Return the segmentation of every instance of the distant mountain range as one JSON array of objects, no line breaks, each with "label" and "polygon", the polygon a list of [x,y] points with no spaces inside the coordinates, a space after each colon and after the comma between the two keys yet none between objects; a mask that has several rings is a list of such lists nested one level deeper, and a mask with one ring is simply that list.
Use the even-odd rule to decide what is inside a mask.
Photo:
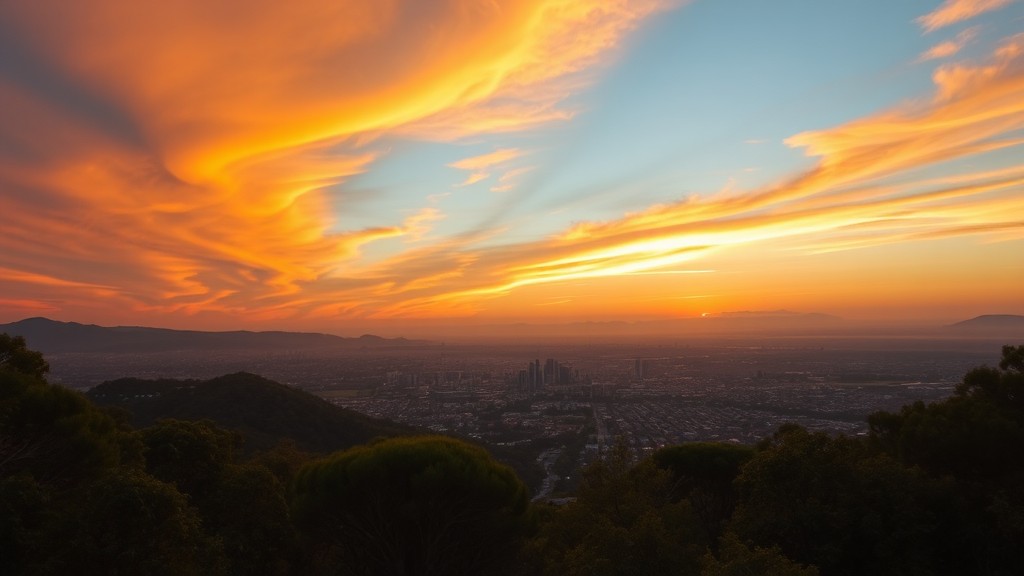
[{"label": "distant mountain range", "polygon": [[[0,333],[25,336],[30,348],[45,353],[118,353],[127,354],[184,351],[316,351],[374,349],[421,346],[437,342],[365,335],[357,338],[347,338],[327,334],[277,331],[260,332],[240,331],[211,332],[128,326],[107,327],[39,318],[30,318],[0,326]],[[806,337],[869,334],[881,329],[848,322],[839,317],[817,313],[801,313],[778,310],[729,312],[700,318],[681,318],[632,322],[616,321],[582,322],[558,324],[515,324],[470,326],[454,325],[442,330],[434,330],[435,336],[460,341],[487,341],[492,339],[541,340],[547,338],[688,337],[801,335]],[[991,338],[1024,340],[1024,315],[993,314],[980,316],[945,326],[935,326],[920,333],[940,337]],[[880,334],[891,334],[893,327],[887,327]]]},{"label": "distant mountain range", "polygon": [[338,348],[350,349],[369,347],[375,348],[417,345],[425,342],[408,340],[403,338],[389,339],[371,335],[364,335],[358,338],[345,338],[327,334],[274,331],[268,332],[235,331],[211,332],[128,326],[107,327],[69,322],[63,322],[37,317],[0,325],[0,333],[24,336],[30,348],[45,353],[138,353],[195,350],[212,351],[235,350],[259,351],[327,349]]},{"label": "distant mountain range", "polygon": [[1024,315],[999,314],[983,315],[949,325],[947,328],[953,331],[966,334],[980,334],[995,333],[1000,335],[1004,334],[1024,338]]}]

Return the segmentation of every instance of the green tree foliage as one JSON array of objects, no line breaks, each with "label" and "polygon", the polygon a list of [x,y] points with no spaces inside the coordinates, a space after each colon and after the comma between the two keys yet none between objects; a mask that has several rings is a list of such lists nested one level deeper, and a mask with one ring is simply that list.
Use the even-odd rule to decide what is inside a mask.
[{"label": "green tree foliage", "polygon": [[171,485],[137,471],[115,471],[93,483],[87,490],[67,532],[70,536],[46,562],[47,571],[53,573],[78,573],[84,568],[95,574],[136,574],[165,575],[224,574],[224,565],[217,541],[202,532],[198,515],[188,504],[187,499]]},{"label": "green tree foliage", "polygon": [[0,333],[0,370],[15,372],[38,378],[43,379],[49,370],[49,366],[41,353],[28,349],[25,339],[21,336],[11,336],[5,333]]},{"label": "green tree foliage", "polygon": [[239,436],[218,427],[210,421],[185,421],[168,419],[139,431],[145,447],[146,470],[156,478],[176,485],[179,490],[195,499],[204,499],[219,481],[225,466],[233,461],[233,453],[240,440]]},{"label": "green tree foliage", "polygon": [[140,431],[145,447],[146,470],[156,478],[172,484],[188,497],[200,516],[204,530],[220,542],[230,574],[286,574],[289,569],[296,543],[296,535],[290,520],[285,488],[270,470],[257,464],[235,463],[234,454],[241,437],[237,434],[220,428],[208,421],[161,420],[155,425]]},{"label": "green tree foliage", "polygon": [[284,486],[289,486],[301,468],[312,459],[312,455],[300,449],[292,439],[287,438],[281,440],[271,448],[255,455],[251,461],[252,463],[265,468]]},{"label": "green tree foliage", "polygon": [[[42,378],[47,364],[38,353],[27,350],[20,339],[4,339],[5,344],[16,343],[0,371],[0,573],[7,574],[59,572],[47,568],[69,545],[79,541],[84,532],[75,529],[74,523],[91,486],[121,464],[122,456],[132,450],[131,434],[112,418],[95,407],[81,394],[47,382]],[[138,461],[133,456],[125,461]]]},{"label": "green tree foliage", "polygon": [[1019,374],[1024,373],[1024,345],[1016,346],[1004,345],[1002,349],[1002,356],[999,367],[1002,370]]},{"label": "green tree foliage", "polygon": [[59,518],[58,510],[51,505],[49,492],[45,490],[30,476],[26,474],[0,477],[0,574],[17,574],[28,573],[30,568],[36,566],[47,558],[51,545],[49,536],[50,528]]},{"label": "green tree foliage", "polygon": [[760,446],[760,450],[744,467],[736,482],[740,500],[731,525],[737,535],[762,547],[778,546],[787,558],[819,567],[824,574],[834,575],[887,574],[910,574],[930,569],[937,552],[932,541],[937,520],[931,508],[951,494],[948,487],[900,464],[886,455],[872,453],[863,442],[845,437],[831,437],[823,433],[812,433],[796,425],[786,425]]},{"label": "green tree foliage", "polygon": [[511,470],[493,460],[483,449],[446,437],[419,437],[387,440],[338,453],[302,467],[295,482],[293,508],[300,531],[306,536],[316,571],[351,574],[396,575],[406,574],[467,575],[504,573],[517,552],[525,526],[527,503],[525,488]]},{"label": "green tree foliage", "polygon": [[653,454],[653,460],[658,467],[669,472],[675,499],[687,499],[701,523],[708,541],[715,542],[722,536],[725,525],[731,517],[736,503],[736,494],[733,484],[743,465],[754,456],[753,447],[734,444],[706,442],[690,442],[664,448]]},{"label": "green tree foliage", "polygon": [[28,474],[41,484],[73,484],[89,479],[101,470],[117,464],[125,443],[115,421],[94,407],[81,394],[65,388],[49,384],[35,375],[0,370],[0,478],[23,473]]},{"label": "green tree foliage", "polygon": [[555,575],[619,575],[696,574],[699,570],[699,559],[707,544],[703,539],[697,520],[686,500],[674,501],[670,475],[647,460],[634,465],[629,448],[620,441],[607,456],[593,463],[584,470],[577,501],[550,513],[530,545],[527,553],[540,561],[533,565],[527,562],[524,568],[536,573]]},{"label": "green tree foliage", "polygon": [[229,563],[230,573],[241,575],[284,575],[289,573],[295,560],[297,536],[291,521],[285,489],[268,469],[254,464],[227,464],[218,481],[204,500],[197,502],[206,529],[219,539]]},{"label": "green tree foliage", "polygon": [[767,548],[745,545],[734,533],[725,533],[718,547],[720,553],[718,558],[709,552],[703,559],[701,576],[819,576],[818,568],[811,566],[803,566],[786,558],[778,547]]},{"label": "green tree foliage", "polygon": [[897,414],[882,412],[869,416],[872,439],[879,448],[893,454],[909,465],[918,465],[936,475],[948,474],[960,479],[995,485],[1014,478],[1024,470],[1024,376],[1019,365],[1024,354],[1024,347],[1004,346],[1001,368],[980,367],[970,371],[956,388],[954,397],[928,405],[921,402],[906,406]]},{"label": "green tree foliage", "polygon": [[905,407],[898,413],[879,412],[869,417],[872,446],[900,460],[904,465],[919,467],[935,478],[949,478],[957,484],[956,496],[936,511],[948,517],[949,530],[939,535],[947,538],[945,549],[956,549],[944,563],[963,573],[986,574],[1020,574],[1024,568],[1024,552],[1019,544],[1024,541],[1024,496],[1020,489],[1024,482],[1024,346],[1003,346],[999,368],[979,367],[967,373],[951,398],[930,404],[919,402]]}]

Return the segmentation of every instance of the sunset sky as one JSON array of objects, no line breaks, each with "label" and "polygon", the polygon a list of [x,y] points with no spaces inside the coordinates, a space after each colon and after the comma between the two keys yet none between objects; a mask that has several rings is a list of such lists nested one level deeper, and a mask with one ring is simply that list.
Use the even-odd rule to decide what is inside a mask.
[{"label": "sunset sky", "polygon": [[1024,2],[1017,0],[861,0],[845,2],[765,0],[374,0],[245,1],[37,0],[0,3],[0,323],[35,316],[86,323],[222,330],[279,329],[396,336],[429,326],[687,318],[741,311],[821,312],[856,320],[954,321],[988,313],[1024,314]]}]

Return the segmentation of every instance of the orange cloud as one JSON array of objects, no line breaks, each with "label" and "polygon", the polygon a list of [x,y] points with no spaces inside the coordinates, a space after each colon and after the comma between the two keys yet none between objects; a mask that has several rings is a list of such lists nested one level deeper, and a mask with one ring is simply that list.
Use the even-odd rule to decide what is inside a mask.
[{"label": "orange cloud", "polygon": [[410,241],[420,241],[432,228],[431,223],[443,219],[444,215],[437,208],[431,207],[425,207],[415,214],[405,219],[403,225],[403,233],[408,236]]},{"label": "orange cloud", "polygon": [[463,170],[476,171],[487,169],[506,162],[522,155],[522,151],[515,149],[500,149],[493,152],[465,159],[449,164],[449,166]]},{"label": "orange cloud", "polygon": [[933,11],[917,19],[918,23],[928,32],[966,20],[990,11],[999,9],[1013,2],[1015,0],[946,0],[943,4]]},{"label": "orange cloud", "polygon": [[[1009,38],[987,62],[975,66],[959,65],[955,76],[942,67],[935,75],[935,97],[930,101],[886,111],[827,130],[801,133],[786,141],[820,159],[815,167],[776,186],[744,193],[734,191],[706,198],[694,197],[675,204],[659,205],[614,221],[579,223],[557,237],[530,243],[472,250],[461,244],[407,254],[376,269],[373,274],[398,280],[436,274],[439,269],[459,270],[451,282],[433,283],[421,290],[414,284],[391,303],[377,301],[373,314],[386,317],[430,314],[434,306],[457,305],[468,313],[483,311],[488,300],[528,286],[675,269],[696,261],[713,261],[720,251],[731,248],[773,245],[809,255],[968,235],[1002,241],[1024,239],[1024,166],[1018,164],[939,176],[922,176],[922,170],[948,161],[1022,147],[1024,139],[1013,137],[1024,125],[1024,72],[1018,47],[1024,38]],[[428,268],[417,267],[417,262],[433,262]]]},{"label": "orange cloud", "polygon": [[498,184],[490,188],[490,192],[506,192],[514,188],[518,180],[525,174],[535,169],[533,166],[527,166],[512,169],[505,172],[498,178]]},{"label": "orange cloud", "polygon": [[520,149],[504,148],[490,153],[468,158],[449,164],[448,166],[462,170],[472,171],[471,175],[459,186],[467,186],[481,181],[490,177],[490,169],[503,165],[516,158],[520,157],[523,153]]},{"label": "orange cloud", "polygon": [[960,32],[954,39],[940,43],[932,47],[920,55],[916,61],[921,62],[932,60],[948,58],[957,54],[969,43],[977,36],[978,27],[973,27]]},{"label": "orange cloud", "polygon": [[[441,213],[433,207],[364,228],[346,228],[345,180],[368,169],[386,150],[373,145],[382,134],[439,138],[521,129],[572,116],[558,106],[567,95],[588,83],[590,70],[620,44],[622,37],[664,2],[648,0],[587,1],[535,0],[483,3],[470,0],[284,3],[268,0],[234,3],[97,0],[88,3],[40,2],[3,4],[0,20],[23,33],[8,39],[33,60],[0,83],[0,109],[4,110],[3,150],[18,150],[21,157],[0,156],[0,209],[25,216],[2,226],[0,265],[20,273],[0,280],[0,288],[19,294],[26,279],[64,278],[63,289],[103,290],[116,309],[173,314],[240,314],[271,318],[356,309],[354,305],[333,303],[340,297],[372,302],[387,279],[347,280],[336,278],[367,266],[357,261],[364,245],[393,236],[422,241]],[[502,157],[477,157],[479,171],[499,166]],[[497,151],[509,160],[520,152]]]}]

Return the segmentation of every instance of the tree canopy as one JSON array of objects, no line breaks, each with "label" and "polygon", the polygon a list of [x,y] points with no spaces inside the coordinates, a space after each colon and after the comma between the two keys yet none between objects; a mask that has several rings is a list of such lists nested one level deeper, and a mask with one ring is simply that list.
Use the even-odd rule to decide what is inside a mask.
[{"label": "tree canopy", "polygon": [[397,575],[408,574],[464,575],[504,573],[517,550],[526,525],[527,495],[523,484],[510,469],[496,462],[485,450],[458,440],[437,436],[390,439],[354,448],[311,463],[300,470],[294,484],[293,508],[299,529],[314,542],[315,555],[322,559],[322,567],[353,574]]},{"label": "tree canopy", "polygon": [[49,371],[49,365],[41,353],[28,349],[25,339],[21,336],[11,336],[5,333],[0,333],[0,370],[7,370],[42,379]]}]

